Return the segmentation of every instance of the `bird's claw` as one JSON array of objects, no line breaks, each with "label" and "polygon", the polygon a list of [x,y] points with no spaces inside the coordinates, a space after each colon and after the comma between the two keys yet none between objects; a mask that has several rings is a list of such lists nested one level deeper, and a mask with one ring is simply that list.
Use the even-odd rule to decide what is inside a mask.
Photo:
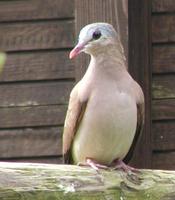
[{"label": "bird's claw", "polygon": [[127,173],[132,173],[132,172],[136,173],[139,172],[139,169],[132,167],[126,164],[121,160],[116,160],[112,163],[111,167],[112,165],[113,169],[118,170],[116,169],[120,169]]}]

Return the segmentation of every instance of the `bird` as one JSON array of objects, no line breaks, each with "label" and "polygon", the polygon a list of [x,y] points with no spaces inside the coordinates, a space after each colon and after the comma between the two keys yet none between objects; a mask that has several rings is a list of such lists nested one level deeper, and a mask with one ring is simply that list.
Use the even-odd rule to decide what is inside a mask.
[{"label": "bird", "polygon": [[119,168],[125,171],[135,170],[136,169],[128,165],[128,163],[133,155],[134,150],[142,131],[144,123],[144,95],[142,90],[138,83],[132,78],[128,71],[123,47],[118,33],[111,24],[103,22],[98,22],[89,24],[82,28],[79,35],[78,43],[69,54],[69,58],[72,59],[82,52],[90,55],[90,63],[83,77],[74,87],[71,92],[67,111],[64,126],[62,143],[63,143],[62,151],[63,155],[64,164],[88,165],[96,170],[113,167],[117,169]]}]

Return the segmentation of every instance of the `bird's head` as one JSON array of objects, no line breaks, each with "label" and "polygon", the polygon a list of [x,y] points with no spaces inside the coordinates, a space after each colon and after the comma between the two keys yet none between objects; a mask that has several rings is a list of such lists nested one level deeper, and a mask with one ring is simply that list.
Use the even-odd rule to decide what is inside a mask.
[{"label": "bird's head", "polygon": [[87,25],[80,31],[78,43],[70,53],[69,57],[71,59],[77,56],[79,53],[84,52],[91,55],[103,50],[107,48],[109,49],[110,47],[109,45],[116,43],[119,39],[118,35],[113,26],[107,23],[95,23]]}]

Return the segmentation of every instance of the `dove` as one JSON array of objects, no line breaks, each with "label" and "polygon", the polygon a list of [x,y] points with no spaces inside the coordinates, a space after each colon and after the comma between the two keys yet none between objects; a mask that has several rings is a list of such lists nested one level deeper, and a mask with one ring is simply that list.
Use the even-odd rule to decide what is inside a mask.
[{"label": "dove", "polygon": [[63,137],[63,159],[66,164],[88,165],[97,170],[101,168],[106,168],[113,167],[122,169],[125,171],[133,170],[133,168],[126,164],[129,162],[132,157],[135,147],[143,127],[144,121],[144,97],[142,89],[139,85],[131,76],[128,72],[123,47],[121,43],[119,35],[112,25],[100,22],[86,25],[80,32],[79,36],[78,43],[69,54],[69,58],[72,59],[82,52],[90,55],[91,59],[88,67],[83,77],[74,87],[71,92],[64,126]]}]

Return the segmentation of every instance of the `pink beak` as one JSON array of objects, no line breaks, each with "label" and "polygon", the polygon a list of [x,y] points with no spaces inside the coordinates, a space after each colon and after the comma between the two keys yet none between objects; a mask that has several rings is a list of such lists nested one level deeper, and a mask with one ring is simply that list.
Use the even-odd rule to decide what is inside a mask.
[{"label": "pink beak", "polygon": [[74,48],[74,50],[73,48],[69,55],[70,60],[71,59],[75,57],[80,53],[81,53],[82,49],[84,48],[84,44],[77,44]]}]

